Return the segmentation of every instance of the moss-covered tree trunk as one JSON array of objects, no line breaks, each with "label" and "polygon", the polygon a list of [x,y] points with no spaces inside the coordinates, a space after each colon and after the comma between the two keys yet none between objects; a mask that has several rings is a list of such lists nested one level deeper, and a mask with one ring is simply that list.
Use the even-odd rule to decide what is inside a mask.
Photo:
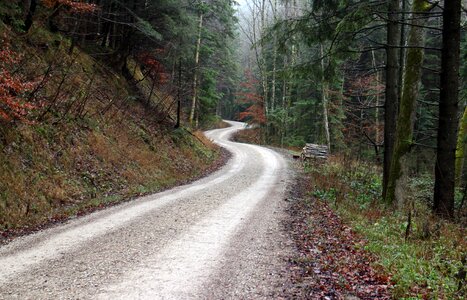
[{"label": "moss-covered tree trunk", "polygon": [[467,133],[467,106],[466,106],[462,117],[460,121],[456,149],[456,160],[455,164],[456,180],[456,186],[459,186],[461,183],[462,174],[464,163]]},{"label": "moss-covered tree trunk", "polygon": [[408,40],[408,46],[413,48],[407,49],[406,66],[404,72],[404,78],[397,122],[395,140],[387,186],[385,197],[387,204],[392,205],[396,201],[400,204],[404,203],[406,172],[406,165],[413,141],[413,129],[415,120],[417,99],[419,94],[419,90],[424,53],[424,26],[427,20],[424,13],[428,12],[432,8],[431,4],[424,0],[414,0],[413,5],[413,15]]},{"label": "moss-covered tree trunk", "polygon": [[[375,107],[376,105],[375,114],[375,142],[378,146],[379,145],[381,144],[381,140],[380,111],[380,94],[376,92],[376,100]],[[375,72],[375,76],[376,86],[378,86],[380,82],[380,73],[377,67],[375,52],[374,50],[371,51],[372,57],[372,68],[373,66]],[[376,158],[378,162],[380,158],[378,154],[378,147],[376,147]]]},{"label": "moss-covered tree trunk", "polygon": [[321,62],[321,86],[322,90],[321,97],[322,95],[323,114],[323,118],[324,128],[326,140],[326,144],[328,147],[328,153],[332,152],[331,151],[330,131],[329,128],[329,118],[328,107],[327,90],[328,86],[326,81],[325,79],[324,52],[323,45],[321,42],[320,46]]},{"label": "moss-covered tree trunk", "polygon": [[397,22],[400,8],[400,0],[388,0],[388,11],[387,34],[386,57],[386,80],[385,93],[384,116],[384,152],[383,175],[383,197],[386,193],[388,181],[391,165],[391,161],[394,145],[399,97],[398,89],[399,63],[398,54],[399,56],[399,50],[397,47],[400,40],[400,26]]},{"label": "moss-covered tree trunk", "polygon": [[435,213],[445,218],[453,218],[454,214],[455,170],[455,157],[458,125],[457,118],[459,91],[460,48],[461,16],[461,0],[450,0],[444,2],[443,19],[443,39],[440,82],[439,123],[437,141],[437,155],[435,171],[434,205],[433,209]]}]

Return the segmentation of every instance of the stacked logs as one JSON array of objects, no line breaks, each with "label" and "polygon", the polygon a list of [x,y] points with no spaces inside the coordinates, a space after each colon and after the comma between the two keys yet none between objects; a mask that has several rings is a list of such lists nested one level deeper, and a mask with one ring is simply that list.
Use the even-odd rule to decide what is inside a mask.
[{"label": "stacked logs", "polygon": [[307,143],[303,149],[301,155],[302,160],[313,159],[327,159],[328,155],[328,148],[326,145],[322,145]]}]

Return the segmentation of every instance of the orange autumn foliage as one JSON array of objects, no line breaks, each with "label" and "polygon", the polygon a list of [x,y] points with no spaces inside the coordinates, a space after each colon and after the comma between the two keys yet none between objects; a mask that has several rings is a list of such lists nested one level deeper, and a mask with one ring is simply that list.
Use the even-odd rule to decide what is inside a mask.
[{"label": "orange autumn foliage", "polygon": [[250,70],[245,70],[245,81],[240,84],[242,91],[237,94],[237,101],[240,103],[244,103],[249,105],[244,112],[239,113],[239,119],[243,121],[247,121],[248,123],[261,125],[265,124],[267,120],[264,109],[264,100],[262,96],[257,93],[256,88],[257,90],[258,81],[254,77]]},{"label": "orange autumn foliage", "polygon": [[8,41],[5,38],[0,41],[3,46],[0,52],[0,120],[8,121],[15,120],[25,120],[27,116],[36,106],[29,102],[26,96],[33,90],[34,86],[33,82],[28,81],[19,74],[13,71],[15,64],[19,63],[20,56],[10,48]]}]

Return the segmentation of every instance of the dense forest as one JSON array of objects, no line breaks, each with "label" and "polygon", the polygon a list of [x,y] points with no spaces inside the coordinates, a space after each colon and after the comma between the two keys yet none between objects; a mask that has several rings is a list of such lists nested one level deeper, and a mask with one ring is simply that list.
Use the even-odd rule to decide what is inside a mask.
[{"label": "dense forest", "polygon": [[[301,147],[306,143],[325,144],[334,157],[324,166],[308,165],[312,185],[310,194],[331,204],[356,227],[361,226],[363,235],[374,241],[373,250],[383,257],[389,269],[396,267],[400,286],[403,281],[414,291],[417,287],[415,275],[431,277],[432,271],[414,271],[424,263],[416,260],[394,259],[398,255],[421,258],[440,254],[436,248],[444,243],[452,255],[444,260],[465,266],[465,251],[458,247],[454,231],[462,238],[466,222],[464,155],[465,148],[467,51],[466,28],[466,1],[391,0],[385,1],[277,1],[253,0],[244,2],[239,13],[240,36],[243,43],[242,65],[246,67],[237,100],[238,118],[257,124],[254,138],[245,135],[245,139],[278,146]],[[457,222],[459,229],[441,230],[444,242],[425,242],[439,235],[444,222],[436,217]],[[444,287],[423,297],[450,298],[455,294],[443,294]],[[402,240],[387,238],[398,233]],[[408,294],[395,292],[396,298]],[[464,285],[460,282],[451,292]],[[433,285],[428,278],[423,284]],[[414,255],[412,251],[427,253]]]},{"label": "dense forest", "polygon": [[[54,74],[58,64],[74,64],[73,51],[76,46],[126,77],[136,92],[135,96],[148,108],[153,108],[156,120],[175,122],[178,128],[181,119],[194,127],[198,127],[219,115],[229,119],[238,118],[261,126],[263,139],[269,143],[291,146],[302,146],[306,142],[318,142],[327,145],[333,153],[358,153],[359,158],[372,159],[383,164],[383,197],[388,204],[404,201],[402,178],[410,174],[436,170],[434,209],[440,215],[453,218],[455,181],[462,187],[463,149],[464,137],[457,134],[465,95],[464,82],[458,75],[467,71],[460,56],[460,45],[464,46],[460,1],[447,11],[441,4],[424,1],[363,2],[355,1],[247,1],[238,14],[240,33],[236,34],[237,18],[233,1],[134,1],[14,1],[3,4],[1,10],[2,18],[9,28],[27,40],[30,31],[47,29],[61,34],[67,40],[57,40],[40,46],[50,53],[54,47],[64,47],[72,59],[66,62],[55,59],[42,69],[38,68],[25,75],[22,65],[33,64],[32,59],[15,53],[8,36],[4,34],[2,52],[2,117],[4,121],[59,122],[69,115],[86,116],[86,104],[93,88],[93,74],[87,74],[89,80],[78,86],[81,95],[64,99],[62,88],[70,74]],[[243,82],[238,84],[238,72],[243,72]],[[243,44],[243,52],[235,48],[236,42]]]},{"label": "dense forest", "polygon": [[454,185],[462,190],[462,178],[464,141],[463,130],[457,128],[464,122],[462,118],[465,105],[465,13],[461,14],[461,1],[445,3],[424,1],[245,1],[245,8],[239,12],[241,35],[247,45],[242,65],[247,66],[238,99],[241,118],[260,125],[262,140],[278,145],[301,146],[307,141],[327,145],[332,153],[348,154],[355,158],[370,160],[383,166],[383,186],[382,197],[386,203],[403,206],[407,193],[406,179],[414,174],[436,173],[433,210],[438,214],[450,218],[454,217],[454,209],[462,205],[461,199],[454,203]]},{"label": "dense forest", "polygon": [[220,100],[233,98],[235,93],[235,68],[234,43],[236,18],[232,0],[207,2],[199,1],[1,1],[0,6],[0,138],[1,142],[0,169],[0,221],[2,230],[11,230],[52,220],[57,220],[136,196],[153,192],[191,180],[204,174],[220,156],[220,150],[195,129],[204,128],[220,121],[216,114]]},{"label": "dense forest", "polygon": [[[467,219],[465,158],[467,131],[466,78],[467,74],[466,1],[391,0],[383,1],[333,0],[83,0],[13,0],[0,2],[0,160],[0,217],[1,229],[15,228],[23,217],[43,213],[42,218],[55,218],[78,199],[136,196],[173,184],[173,178],[164,177],[159,169],[133,170],[131,162],[121,166],[117,161],[133,155],[121,150],[118,155],[105,148],[124,144],[129,148],[140,147],[137,166],[147,166],[155,157],[174,172],[198,172],[217,158],[219,150],[201,137],[195,130],[213,127],[221,118],[244,121],[251,125],[246,140],[296,150],[308,143],[326,145],[331,156],[328,164],[306,165],[305,169],[315,177],[313,196],[329,201],[338,209],[346,200],[356,210],[396,216],[393,224],[402,231],[403,241],[440,237],[442,230],[460,233],[456,244],[446,259],[440,272],[454,278],[445,292],[465,289],[465,250],[461,241]],[[116,170],[122,175],[111,184],[105,183]],[[169,150],[162,155],[154,153],[164,142]],[[51,176],[55,183],[53,191],[44,181]],[[125,131],[118,126],[126,126],[128,133],[123,144],[120,136]],[[188,157],[175,167],[168,165],[179,158]],[[37,187],[38,193],[28,196],[28,187]],[[41,152],[27,146],[33,143],[45,151]],[[97,170],[95,166],[104,163],[108,167]],[[15,200],[17,195],[25,195],[21,201]],[[102,205],[89,202],[85,207]]]},{"label": "dense forest", "polygon": [[[69,55],[73,57],[73,48],[78,47],[94,58],[124,75],[146,99],[145,104],[149,107],[155,107],[160,115],[155,117],[162,121],[168,118],[179,123],[180,115],[179,106],[189,115],[190,123],[203,122],[215,115],[218,102],[221,96],[228,98],[232,97],[234,86],[233,80],[236,69],[234,65],[233,42],[236,20],[232,1],[214,1],[210,3],[198,1],[75,1],[12,1],[2,4],[0,13],[4,22],[12,30],[26,38],[37,31],[49,30],[53,33],[60,33],[64,40],[55,40],[53,45],[43,45],[44,50],[53,51],[55,47],[65,46]],[[66,106],[62,114],[70,113],[70,105],[58,104],[58,98],[47,102],[46,87],[56,65],[48,65],[45,70],[36,70],[38,74],[28,74],[28,81],[22,83],[18,76],[11,75],[12,82],[20,82],[26,86],[20,91],[28,99],[16,99],[15,104],[25,100],[33,106],[42,100],[49,109],[44,110],[22,105],[18,108],[6,101],[2,111],[3,118],[8,120],[26,118],[26,114],[33,119],[39,114],[41,119],[47,118],[51,110],[57,111],[58,106]],[[9,46],[8,36],[4,38],[5,69],[16,60],[15,53]],[[171,97],[171,99],[153,99],[157,91]],[[83,106],[76,102],[75,106]],[[24,57],[25,62],[29,59]]]}]

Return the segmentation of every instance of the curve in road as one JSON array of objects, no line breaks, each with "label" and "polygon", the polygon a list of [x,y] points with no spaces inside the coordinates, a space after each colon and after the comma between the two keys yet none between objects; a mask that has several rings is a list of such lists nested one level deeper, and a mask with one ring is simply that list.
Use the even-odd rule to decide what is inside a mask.
[{"label": "curve in road", "polygon": [[230,135],[244,127],[244,123],[230,122],[232,127],[206,132],[207,136],[234,154],[225,167],[205,178],[187,185],[149,196],[80,218],[71,221],[66,224],[20,238],[0,248],[0,299],[92,298],[97,299],[167,299],[222,298],[269,297],[272,281],[268,279],[280,263],[278,253],[284,239],[280,237],[279,220],[288,171],[284,159],[274,151],[259,146],[229,142]]}]

